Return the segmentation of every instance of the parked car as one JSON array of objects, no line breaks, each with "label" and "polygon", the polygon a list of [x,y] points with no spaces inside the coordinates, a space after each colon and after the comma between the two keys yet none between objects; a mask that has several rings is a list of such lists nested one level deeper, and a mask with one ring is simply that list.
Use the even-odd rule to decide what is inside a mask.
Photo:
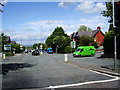
[{"label": "parked car", "polygon": [[93,46],[81,46],[77,48],[73,54],[74,57],[81,56],[94,56],[96,52],[95,49],[95,47]]},{"label": "parked car", "polygon": [[39,55],[40,54],[38,50],[34,50],[32,53],[32,55]]}]

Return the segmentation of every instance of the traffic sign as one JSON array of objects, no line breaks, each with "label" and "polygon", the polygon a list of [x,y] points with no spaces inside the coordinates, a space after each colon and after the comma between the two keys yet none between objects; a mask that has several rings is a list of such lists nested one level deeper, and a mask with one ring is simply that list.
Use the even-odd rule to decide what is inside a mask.
[{"label": "traffic sign", "polygon": [[4,45],[4,50],[11,50],[11,45]]},{"label": "traffic sign", "polygon": [[76,41],[72,41],[71,44],[71,48],[76,48]]}]

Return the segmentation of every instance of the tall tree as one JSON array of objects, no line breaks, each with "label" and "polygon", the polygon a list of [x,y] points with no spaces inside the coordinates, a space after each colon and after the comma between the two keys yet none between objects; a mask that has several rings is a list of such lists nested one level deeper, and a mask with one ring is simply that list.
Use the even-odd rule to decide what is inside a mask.
[{"label": "tall tree", "polygon": [[112,2],[106,2],[106,10],[103,10],[101,13],[102,15],[110,19],[107,21],[110,23],[113,23],[113,7]]},{"label": "tall tree", "polygon": [[106,10],[102,11],[101,14],[106,17],[109,18],[108,22],[110,23],[109,30],[109,32],[105,35],[104,44],[103,43],[104,49],[104,53],[110,55],[114,55],[114,35],[115,35],[114,31],[116,31],[117,41],[117,57],[120,58],[120,46],[119,48],[120,44],[120,29],[119,28],[116,30],[113,29],[113,9],[112,2],[106,2]]},{"label": "tall tree", "polygon": [[94,38],[86,35],[84,35],[78,38],[79,40],[79,41],[78,45],[81,46],[89,46],[90,43],[94,43]]},{"label": "tall tree", "polygon": [[84,25],[81,25],[79,29],[78,27],[78,31],[92,31],[92,29]]},{"label": "tall tree", "polygon": [[70,39],[68,35],[66,34],[65,33],[62,27],[56,27],[51,35],[47,37],[49,38],[46,39],[46,44],[54,49],[52,50],[55,51],[57,46],[59,46],[58,52],[64,52],[64,48],[70,44]]}]

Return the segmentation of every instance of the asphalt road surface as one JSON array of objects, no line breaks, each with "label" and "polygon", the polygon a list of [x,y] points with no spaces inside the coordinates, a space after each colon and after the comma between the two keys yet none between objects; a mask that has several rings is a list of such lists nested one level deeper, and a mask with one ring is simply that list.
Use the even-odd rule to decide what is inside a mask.
[{"label": "asphalt road surface", "polygon": [[[46,89],[55,88],[76,88],[74,87],[81,88],[118,88],[118,78],[113,76],[92,71],[88,69],[81,68],[78,66],[70,63],[66,63],[64,60],[64,55],[62,54],[45,54],[37,56],[32,56],[31,53],[27,53],[27,54],[18,55],[11,57],[10,57],[3,61],[2,84],[2,88],[5,89],[33,89],[42,88]],[[87,57],[78,58],[81,60],[87,60],[88,58],[88,65],[91,61],[92,64],[94,62],[95,57],[91,57],[85,58]],[[71,56],[69,56],[69,59],[72,61],[74,58]],[[92,85],[94,87],[89,87]],[[93,62],[92,61],[93,59]]]}]

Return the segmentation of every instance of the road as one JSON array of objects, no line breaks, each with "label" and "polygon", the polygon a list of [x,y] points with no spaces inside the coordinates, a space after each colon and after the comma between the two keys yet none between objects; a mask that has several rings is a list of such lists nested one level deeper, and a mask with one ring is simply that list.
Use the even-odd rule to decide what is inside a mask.
[{"label": "road", "polygon": [[[83,66],[85,62],[86,63],[88,64],[88,69],[92,64],[97,65],[98,64],[94,64],[94,60],[98,60],[99,61],[96,57],[89,57],[73,58],[72,55],[68,55],[68,59],[71,61],[67,63],[64,60],[64,55],[62,54],[45,54],[38,56],[32,56],[31,53],[26,53],[28,54],[17,55],[12,57],[8,57],[7,59],[3,61],[3,67],[2,86],[3,89],[33,89],[42,88],[46,89],[53,88],[73,88],[75,87],[82,88],[80,87],[85,88],[118,88],[118,77],[113,76],[101,73],[96,72],[85,68],[82,68],[78,65],[75,63],[82,63]],[[11,70],[6,70],[6,68],[8,68]],[[89,87],[92,85],[94,87]],[[91,64],[89,63],[93,63]],[[106,64],[105,62],[104,64]]]}]

